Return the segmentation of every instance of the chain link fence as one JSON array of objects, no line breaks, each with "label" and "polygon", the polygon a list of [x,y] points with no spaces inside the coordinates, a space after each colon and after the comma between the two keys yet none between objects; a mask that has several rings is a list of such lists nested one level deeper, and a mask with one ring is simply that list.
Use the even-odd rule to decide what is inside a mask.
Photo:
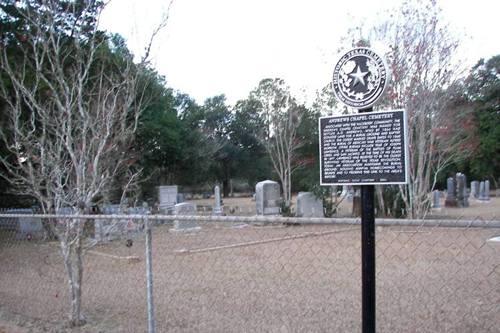
[{"label": "chain link fence", "polygon": [[[313,218],[245,216],[241,209],[225,207],[226,216],[215,216],[203,211],[185,215],[145,215],[140,210],[134,215],[98,215],[78,216],[86,221],[84,249],[83,312],[88,323],[77,332],[148,332],[148,318],[146,218],[151,226],[152,291],[150,314],[154,313],[154,329],[161,332],[361,332],[361,251],[360,220],[355,218]],[[382,332],[498,332],[500,305],[500,218],[463,218],[414,220],[377,219],[376,237],[377,301],[377,331]],[[43,221],[75,218],[69,215],[34,215],[29,211],[4,211],[0,219],[0,333],[14,327],[22,332],[71,332],[66,323],[70,299],[67,274],[65,270],[59,242],[43,238]]]}]

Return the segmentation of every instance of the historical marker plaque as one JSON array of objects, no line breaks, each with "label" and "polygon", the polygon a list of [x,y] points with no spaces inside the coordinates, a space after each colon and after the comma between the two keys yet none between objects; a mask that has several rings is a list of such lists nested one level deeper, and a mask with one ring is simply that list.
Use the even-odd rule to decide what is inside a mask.
[{"label": "historical marker plaque", "polygon": [[406,139],[406,112],[402,110],[388,111],[324,117],[319,119],[320,137],[320,177],[321,185],[361,185],[384,184],[406,184],[407,180],[408,157]]}]

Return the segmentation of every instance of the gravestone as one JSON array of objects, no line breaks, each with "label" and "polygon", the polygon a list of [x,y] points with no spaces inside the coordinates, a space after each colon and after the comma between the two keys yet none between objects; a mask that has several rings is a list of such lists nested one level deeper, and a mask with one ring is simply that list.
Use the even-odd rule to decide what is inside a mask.
[{"label": "gravestone", "polygon": [[432,204],[432,208],[441,208],[440,201],[441,194],[439,190],[434,190],[432,193],[432,199],[433,197]]},{"label": "gravestone", "polygon": [[[26,216],[27,217],[7,218],[0,218],[0,229],[5,230],[11,230],[16,232],[16,238],[24,239],[28,239],[41,238],[44,236],[44,230],[41,218]],[[34,214],[34,211],[30,208],[25,209],[7,209],[2,213],[9,214],[24,214],[28,215],[30,214]]]},{"label": "gravestone", "polygon": [[483,183],[485,184],[484,189],[485,187],[484,194],[484,199],[485,201],[489,201],[490,199],[490,182],[491,181],[487,180]]},{"label": "gravestone", "polygon": [[[169,229],[172,231],[180,232],[187,232],[200,230],[201,228],[195,220],[174,220],[174,225],[173,229]],[[173,210],[174,215],[180,216],[184,215],[185,216],[195,216],[197,212],[197,206],[192,203],[184,202],[186,203],[180,203],[175,205]]]},{"label": "gravestone", "polygon": [[312,192],[299,192],[297,199],[297,217],[324,217],[324,213],[322,201],[315,196]]},{"label": "gravestone", "polygon": [[345,198],[347,196],[348,192],[348,188],[345,184],[344,186],[343,184],[342,189],[340,196],[341,198]]},{"label": "gravestone", "polygon": [[177,203],[178,186],[174,185],[172,186],[158,186],[158,193],[159,203],[158,207],[161,213],[173,213],[173,208]]},{"label": "gravestone", "polygon": [[184,193],[178,193],[177,196],[177,203],[181,203],[185,202],[185,197]]},{"label": "gravestone", "polygon": [[215,203],[214,204],[213,215],[222,215],[221,201],[220,192],[220,187],[217,185],[214,190]]},{"label": "gravestone", "polygon": [[280,215],[280,205],[281,201],[280,196],[280,187],[278,183],[270,180],[266,180],[256,184],[256,209],[257,215]]},{"label": "gravestone", "polygon": [[479,182],[477,181],[472,181],[471,184],[471,190],[470,195],[474,198],[478,198],[479,194]]},{"label": "gravestone", "polygon": [[457,173],[456,176],[456,194],[457,206],[459,207],[463,207],[463,199],[464,199],[463,195],[464,191],[464,187],[463,178],[462,178],[460,173]]},{"label": "gravestone", "polygon": [[467,176],[464,174],[462,174],[464,185],[464,195],[463,193],[464,199],[464,207],[469,207],[469,200],[470,192],[467,187]]},{"label": "gravestone", "polygon": [[445,201],[445,207],[456,207],[457,205],[457,201],[455,193],[455,180],[451,177],[450,176],[447,180],[447,195]]},{"label": "gravestone", "polygon": [[355,194],[354,187],[352,185],[348,185],[347,188],[347,194],[346,196],[347,202],[353,202],[353,198]]},{"label": "gravestone", "polygon": [[457,206],[460,207],[467,207],[469,206],[468,201],[468,194],[466,184],[467,184],[466,177],[465,175],[461,173],[457,173],[456,176],[456,180],[457,188],[456,192],[457,198],[456,196]]},{"label": "gravestone", "polygon": [[485,193],[485,182],[483,181],[481,181],[479,187],[479,193],[478,200],[482,201],[486,200]]},{"label": "gravestone", "polygon": [[[142,232],[142,225],[138,220],[126,218],[115,218],[111,219],[94,219],[94,239],[99,242],[106,242],[129,237],[133,234]],[[146,206],[138,207],[124,207],[123,205],[115,204],[107,204],[102,206],[102,215],[145,215],[149,214],[149,210]]]},{"label": "gravestone", "polygon": [[43,237],[44,231],[41,218],[37,217],[23,217],[18,219],[18,232],[22,238],[29,237],[39,238]]}]

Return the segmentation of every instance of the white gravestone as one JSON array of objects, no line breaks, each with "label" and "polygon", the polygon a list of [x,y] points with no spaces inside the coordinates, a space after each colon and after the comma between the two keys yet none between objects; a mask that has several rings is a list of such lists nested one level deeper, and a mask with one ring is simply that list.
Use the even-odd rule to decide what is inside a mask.
[{"label": "white gravestone", "polygon": [[[174,220],[174,227],[171,231],[178,231],[187,232],[200,230],[201,228],[196,221],[192,220]],[[188,216],[195,216],[197,212],[197,208],[195,204],[186,202],[178,204],[174,205],[174,215],[183,216],[181,215]]]},{"label": "white gravestone", "polygon": [[477,181],[472,181],[471,184],[471,196],[474,198],[478,198],[479,194],[479,182]]},{"label": "white gravestone", "polygon": [[280,196],[280,187],[278,183],[270,180],[266,180],[256,184],[256,209],[257,215],[280,215],[280,205],[281,201]]},{"label": "white gravestone", "polygon": [[346,196],[347,202],[353,202],[353,198],[355,193],[354,189],[352,185],[347,185],[347,194]]},{"label": "white gravestone", "polygon": [[489,201],[490,199],[490,182],[491,181],[487,180],[483,183],[485,184],[484,187],[484,200]]},{"label": "white gravestone", "polygon": [[345,198],[347,196],[348,192],[348,187],[347,185],[343,185],[342,187],[342,191],[340,195],[341,198]]},{"label": "white gravestone", "polygon": [[221,201],[220,194],[220,188],[219,186],[215,186],[214,192],[215,200],[213,212],[214,215],[222,215]]},{"label": "white gravestone", "polygon": [[312,192],[299,192],[297,199],[297,217],[316,217],[320,218],[324,217],[324,212],[323,207],[322,200],[318,199]]},{"label": "white gravestone", "polygon": [[483,181],[481,181],[479,187],[479,193],[478,200],[482,201],[486,201],[485,190],[485,182]]},{"label": "white gravestone", "polygon": [[176,205],[177,204],[178,186],[174,185],[175,186],[159,186],[158,188],[159,204],[158,209],[159,207],[160,211],[169,213],[172,212],[174,205]]},{"label": "white gravestone", "polygon": [[[94,223],[95,227],[95,240],[99,242],[108,242],[113,240],[122,239],[142,232],[142,229],[137,220],[125,218],[120,219],[95,219]],[[119,205],[104,205],[102,208],[102,214],[107,215],[146,215],[150,213],[147,207],[130,207],[126,208]]]}]

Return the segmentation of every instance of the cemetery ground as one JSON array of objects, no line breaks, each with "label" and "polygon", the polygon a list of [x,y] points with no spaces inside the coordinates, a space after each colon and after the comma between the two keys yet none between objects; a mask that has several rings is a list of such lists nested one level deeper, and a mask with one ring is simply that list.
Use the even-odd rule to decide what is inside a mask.
[{"label": "cemetery ground", "polygon": [[[303,225],[297,226],[269,225],[254,226],[227,223],[205,222],[197,233],[172,232],[170,223],[154,227],[153,242],[154,295],[157,332],[359,332],[361,315],[360,228],[354,225]],[[410,227],[377,227],[377,328],[379,332],[497,332],[500,297],[500,243],[487,240],[500,235],[500,229],[466,228]],[[81,328],[69,330],[66,326],[68,290],[59,247],[56,242],[21,241],[3,233],[0,243],[0,333],[53,332],[147,332],[146,305],[145,242],[143,235],[133,236],[133,246],[127,247],[124,240],[94,247],[85,256],[83,308],[89,324]],[[500,198],[492,196],[490,204],[477,204],[472,201],[468,210],[474,210],[473,218],[489,219],[500,216]],[[462,219],[467,218],[460,209],[445,208],[434,213]],[[252,207],[251,198],[223,199],[226,205]]]},{"label": "cemetery ground", "polygon": [[[441,208],[437,209],[433,209],[428,213],[428,217],[440,219],[463,219],[467,218],[472,219],[500,219],[500,195],[492,196],[488,202],[481,202],[473,198],[469,199],[469,207],[460,208],[456,207],[445,207],[444,198],[441,198]],[[229,215],[239,215],[250,216],[255,215],[255,202],[249,197],[231,197],[222,199],[225,205],[224,212]],[[340,200],[339,209],[335,216],[340,217],[348,217],[352,216],[352,203],[346,199]],[[209,199],[188,200],[199,207],[199,211],[203,213],[203,207],[207,207],[213,205],[213,198]],[[292,204],[296,202],[296,196],[293,196]]]}]

